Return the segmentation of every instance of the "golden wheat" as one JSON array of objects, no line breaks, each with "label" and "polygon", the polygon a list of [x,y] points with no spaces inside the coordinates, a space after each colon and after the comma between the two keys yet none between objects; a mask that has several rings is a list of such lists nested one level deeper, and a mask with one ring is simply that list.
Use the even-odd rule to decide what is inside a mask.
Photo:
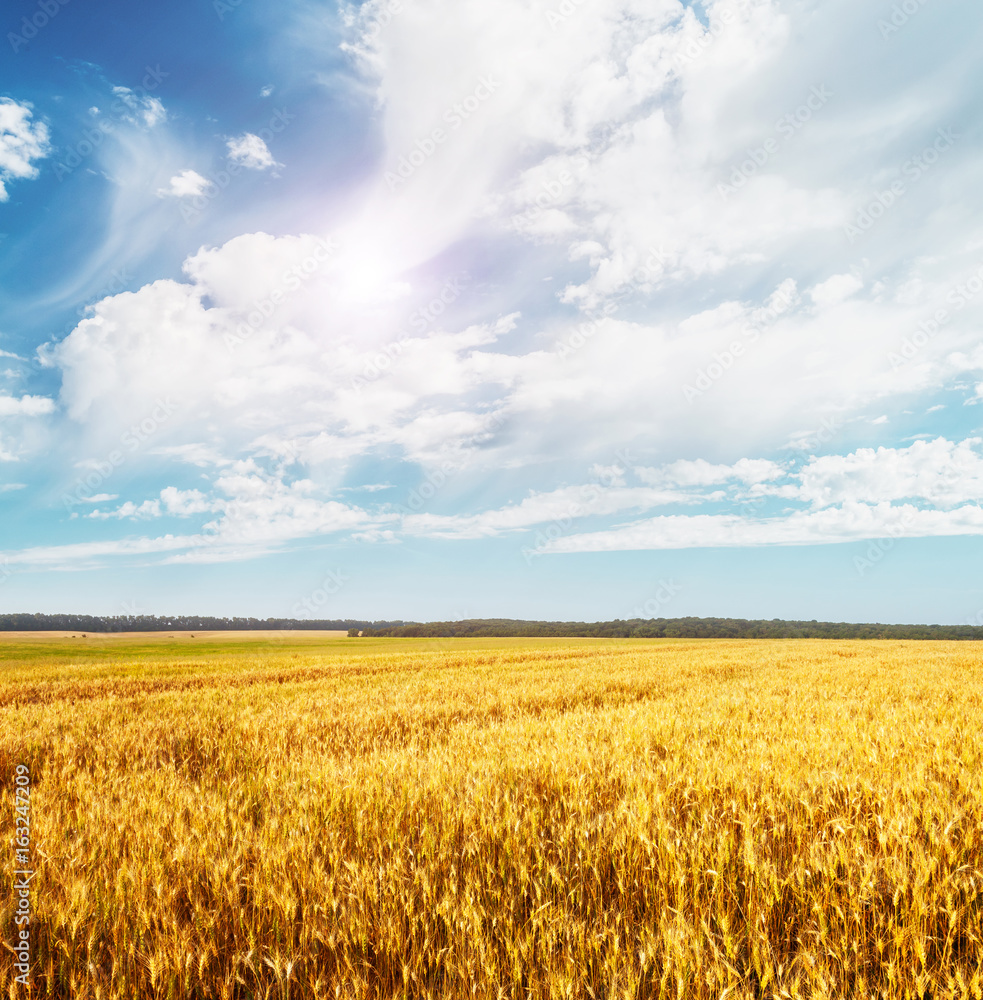
[{"label": "golden wheat", "polygon": [[[983,998],[983,677],[979,647],[972,643],[773,641],[468,641],[366,640],[164,649],[7,642],[0,674],[0,772],[10,790],[17,764],[29,765],[32,783],[32,997],[85,998],[656,998]],[[0,993],[25,996],[9,961],[0,968]],[[4,939],[14,941],[14,901],[3,900]],[[12,791],[0,818],[8,843],[14,836]]]}]

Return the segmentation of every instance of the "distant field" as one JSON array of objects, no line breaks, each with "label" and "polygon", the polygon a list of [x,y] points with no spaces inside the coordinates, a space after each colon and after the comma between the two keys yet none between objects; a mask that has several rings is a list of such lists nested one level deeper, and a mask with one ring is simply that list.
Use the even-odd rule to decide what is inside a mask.
[{"label": "distant field", "polygon": [[[983,997],[983,643],[957,642],[495,639],[447,640],[320,638],[295,633],[75,637],[0,633],[0,772],[9,791],[22,764],[31,772],[31,996],[67,998],[558,998]],[[16,836],[13,790],[0,817],[5,846]],[[0,965],[0,994],[18,996],[12,957]],[[14,897],[0,908],[3,938],[16,940]]]}]

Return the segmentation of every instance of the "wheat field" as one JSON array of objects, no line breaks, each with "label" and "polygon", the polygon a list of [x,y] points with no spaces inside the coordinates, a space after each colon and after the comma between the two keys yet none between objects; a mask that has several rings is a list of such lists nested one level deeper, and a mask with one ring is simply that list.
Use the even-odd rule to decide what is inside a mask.
[{"label": "wheat field", "polygon": [[30,771],[30,986],[15,981],[16,899],[1,901],[6,958],[0,969],[0,995],[63,998],[640,998],[983,998],[983,669],[979,644],[932,642],[312,639],[113,641],[92,637],[0,641],[0,769],[6,794],[1,824],[12,873],[15,775]]}]

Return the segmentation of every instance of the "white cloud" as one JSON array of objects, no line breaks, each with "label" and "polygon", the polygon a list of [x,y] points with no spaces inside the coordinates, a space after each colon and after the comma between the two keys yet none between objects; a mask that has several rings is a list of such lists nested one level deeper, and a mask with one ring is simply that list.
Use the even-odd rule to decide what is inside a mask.
[{"label": "white cloud", "polygon": [[677,515],[661,516],[603,531],[570,535],[546,542],[539,550],[543,553],[591,552],[660,549],[813,545],[839,543],[877,538],[932,537],[959,535],[983,535],[983,508],[977,505],[964,505],[949,511],[924,510],[912,505],[868,504],[849,502],[840,507],[808,512],[800,511],[781,517],[748,519],[733,515]]},{"label": "white cloud", "polygon": [[[797,472],[764,460],[745,459],[726,467],[698,461],[676,462],[658,469],[636,468],[639,477],[680,488],[585,484],[530,495],[520,502],[476,514],[443,515],[397,511],[385,504],[374,511],[339,503],[310,480],[287,480],[262,471],[253,461],[239,462],[216,479],[212,493],[166,487],[155,500],[128,501],[113,511],[94,510],[89,518],[141,520],[170,516],[215,515],[196,533],[154,548],[161,540],[143,539],[147,553],[160,552],[168,562],[224,562],[277,550],[294,541],[319,535],[340,534],[367,542],[390,541],[406,536],[461,540],[516,534],[550,523],[550,531],[538,533],[534,553],[832,544],[863,539],[983,534],[983,439],[974,438],[956,443],[942,439],[919,441],[904,449],[860,449],[848,455],[811,458]],[[760,500],[777,497],[809,505],[811,509],[786,510],[779,514],[663,514],[587,532],[578,529],[584,521],[668,506],[739,503],[747,486]],[[103,554],[133,554],[138,543],[132,540]],[[82,545],[72,550],[80,559],[91,560],[94,549]],[[113,498],[102,494],[92,502]],[[72,553],[59,550],[69,562]]]},{"label": "white cloud", "polygon": [[205,525],[205,530],[214,533],[214,544],[226,547],[262,544],[279,544],[290,540],[314,535],[364,529],[381,522],[393,522],[396,515],[370,515],[362,509],[331,500],[321,499],[314,484],[305,480],[288,483],[243,466],[241,470],[222,475],[216,482],[217,491],[224,495],[215,500],[213,507],[221,516]]},{"label": "white cloud", "polygon": [[[550,521],[562,528],[568,539],[539,547],[544,552],[658,548],[814,544],[890,534],[902,527],[907,534],[940,534],[977,533],[979,501],[983,501],[983,439],[974,438],[955,443],[940,438],[930,442],[919,441],[904,449],[861,449],[848,455],[812,458],[798,472],[767,460],[743,459],[731,466],[715,465],[702,460],[680,461],[658,468],[635,468],[640,479],[665,488],[603,487],[593,483],[530,496],[520,503],[475,515],[442,516],[421,513],[405,517],[402,528],[409,533],[442,538],[477,538],[517,531]],[[683,504],[765,501],[769,496],[810,504],[813,509],[787,512],[781,516],[718,514],[671,514],[588,533],[580,532],[575,523],[585,518]],[[908,505],[891,507],[892,500],[912,500],[937,509]],[[727,485],[729,490],[702,492],[707,487]]]},{"label": "white cloud", "polygon": [[442,538],[469,538],[490,537],[553,521],[565,523],[584,517],[609,515],[629,510],[644,510],[663,505],[698,502],[704,498],[685,493],[641,487],[627,488],[608,488],[595,484],[586,484],[533,495],[516,504],[475,515],[444,516],[424,513],[407,515],[402,524],[407,533]]},{"label": "white cloud", "polygon": [[[379,532],[398,520],[398,515],[388,511],[373,513],[319,496],[319,490],[311,481],[301,480],[288,483],[278,477],[264,473],[251,462],[241,462],[232,470],[218,478],[211,496],[197,490],[183,490],[166,486],[158,497],[140,502],[128,501],[111,511],[94,510],[86,517],[97,520],[154,520],[168,516],[217,515],[202,525],[198,533],[174,539],[158,551],[169,553],[164,561],[202,563],[235,561],[278,550],[293,541],[319,535],[341,533],[366,535]],[[90,559],[94,553],[87,547],[62,549],[62,557],[69,562],[74,551],[82,559]],[[133,543],[117,550],[107,549],[102,555],[130,555],[134,552]],[[151,539],[145,539],[148,553],[156,550]],[[113,498],[101,496],[91,498],[91,502]]]},{"label": "white cloud", "polygon": [[863,288],[863,281],[857,276],[853,274],[839,274],[831,277],[825,281],[813,287],[810,291],[810,296],[815,304],[821,308],[830,308],[845,300]]},{"label": "white cloud", "polygon": [[[959,270],[979,266],[966,248],[973,213],[953,210],[929,249],[891,233],[919,232],[919,188],[854,248],[842,231],[867,191],[879,190],[901,171],[878,151],[903,149],[945,116],[947,102],[933,89],[913,104],[823,80],[836,68],[802,43],[862,44],[801,31],[801,9],[767,0],[705,5],[712,30],[678,0],[604,0],[562,8],[548,0],[461,1],[453,5],[421,0],[387,19],[378,4],[363,5],[359,56],[378,89],[383,162],[355,196],[348,192],[341,253],[321,260],[315,237],[248,233],[188,258],[183,281],[159,280],[131,294],[107,297],[49,356],[63,372],[62,400],[71,418],[100,444],[173,402],[173,412],[146,443],[148,457],[194,464],[210,482],[204,493],[133,499],[100,517],[214,516],[179,559],[232,558],[234,553],[334,530],[377,541],[400,537],[391,510],[360,511],[332,499],[359,459],[412,463],[470,476],[447,504],[481,493],[505,467],[518,485],[491,510],[408,514],[404,533],[460,538],[514,533],[546,522],[634,515],[674,503],[764,501],[809,504],[810,509],[734,521],[731,514],[670,515],[590,534],[643,539],[745,538],[745,545],[879,529],[895,515],[880,505],[912,499],[937,505],[949,526],[961,523],[951,509],[979,499],[974,443],[927,442],[935,451],[869,450],[795,464],[741,456],[775,453],[789,439],[829,444],[828,420],[872,434],[892,403],[955,383],[971,395],[983,366],[978,340],[980,304],[968,299],[899,366],[890,357],[952,293]],[[476,274],[455,307],[426,284],[448,254],[479,243],[501,250],[494,272]],[[248,133],[227,141],[230,160],[259,171],[277,166],[263,139]],[[173,198],[198,195],[206,180],[190,169],[170,177],[182,157],[153,181]],[[633,469],[611,466],[611,442],[640,452]],[[589,500],[572,481],[586,468],[604,483]],[[530,288],[562,300],[538,300],[520,317],[515,305],[531,300]],[[844,7],[839,29],[864,22]],[[420,319],[427,301],[441,304],[437,315]]]},{"label": "white cloud", "polygon": [[[455,202],[480,201],[495,176],[519,169],[505,195],[493,193],[509,226],[520,225],[573,246],[588,239],[595,247],[590,280],[569,287],[566,299],[590,306],[638,281],[656,283],[668,275],[715,273],[734,263],[751,262],[795,233],[828,230],[846,221],[847,201],[830,186],[797,184],[771,169],[756,176],[739,195],[723,201],[717,191],[732,158],[746,158],[750,113],[734,109],[740,92],[755,83],[755,71],[781,52],[789,34],[789,17],[775,4],[755,1],[730,12],[732,22],[723,33],[706,31],[687,5],[668,0],[658,3],[617,2],[585,5],[560,18],[550,3],[496,4],[494,20],[478,3],[462,2],[449,11],[427,2],[378,31],[369,43],[370,63],[381,76],[380,95],[387,105],[387,139],[394,161],[440,123],[440,94],[449,105],[485,72],[502,67],[498,91],[473,114],[480,127],[462,127],[409,179],[404,192],[432,213],[438,190],[444,198],[443,219],[454,215]],[[647,278],[635,277],[651,254],[654,233],[670,251]],[[530,166],[521,166],[526,149],[537,146],[550,154]],[[437,51],[456,53],[452,60],[434,58]],[[451,186],[450,178],[464,175],[468,182]],[[687,56],[687,46],[695,46],[698,58]]]},{"label": "white cloud", "polygon": [[160,99],[147,95],[138,95],[130,88],[123,86],[113,86],[112,91],[119,101],[129,110],[130,114],[124,114],[123,119],[133,124],[137,124],[149,129],[167,120],[167,112]]},{"label": "white cloud", "polygon": [[[838,307],[832,341],[829,335],[835,319],[801,315],[795,376],[808,364],[808,396],[838,391],[830,385],[846,373],[847,395],[867,397],[891,390],[881,372],[891,339],[918,315],[901,302],[852,303],[864,279],[835,269],[854,258],[842,231],[853,216],[855,192],[871,184],[871,145],[853,141],[882,110],[896,132],[913,128],[916,117],[901,97],[858,113],[856,95],[813,75],[833,68],[802,48],[794,24],[799,12],[768,0],[708,7],[709,28],[683,3],[597,2],[558,13],[555,3],[498,3],[493,19],[477,0],[463,0],[450,11],[431,0],[391,18],[369,4],[356,19],[365,35],[354,47],[378,81],[379,100],[384,104],[389,173],[442,123],[446,140],[426,156],[395,192],[381,191],[378,204],[397,240],[409,233],[422,254],[440,239],[449,244],[479,215],[587,261],[591,275],[569,282],[564,300],[589,310],[626,295],[644,300],[666,285],[687,286],[701,277],[780,261],[811,273],[813,249],[831,258],[831,276],[809,290],[820,313]],[[440,113],[484,73],[501,67],[499,88],[459,128],[448,128]],[[761,364],[742,376],[754,396],[775,385],[774,366]],[[918,110],[926,120],[943,114],[936,91]],[[747,169],[739,188],[721,196],[734,171]],[[862,14],[841,12],[846,22],[863,22]],[[801,380],[785,379],[799,393]],[[908,372],[909,380],[933,374]],[[776,411],[767,422],[787,419]]]},{"label": "white cloud", "polygon": [[46,123],[32,121],[32,107],[4,97],[0,99],[0,203],[9,200],[7,185],[11,180],[36,178],[40,172],[33,162],[45,157],[50,153],[49,132]]},{"label": "white cloud", "polygon": [[194,170],[187,169],[170,178],[169,188],[157,190],[158,196],[185,197],[197,197],[204,193],[208,186],[209,181]]},{"label": "white cloud", "polygon": [[47,397],[31,395],[24,395],[19,398],[7,395],[0,395],[0,417],[21,416],[36,416],[49,414],[55,411],[55,404],[53,400]]},{"label": "white cloud", "polygon": [[253,170],[263,170],[278,166],[263,139],[253,133],[244,133],[243,135],[227,140],[228,157],[232,161]]},{"label": "white cloud", "polygon": [[635,471],[643,481],[652,484],[672,484],[683,487],[716,485],[735,480],[749,485],[766,482],[782,476],[785,471],[781,465],[769,460],[743,458],[733,465],[714,465],[702,459],[692,460],[680,460],[657,469],[640,468]]},{"label": "white cloud", "polygon": [[213,447],[197,442],[192,442],[186,444],[156,447],[150,450],[150,454],[166,458],[172,458],[181,462],[202,467],[213,466],[217,467],[231,464],[231,460],[225,458]]},{"label": "white cloud", "polygon": [[912,498],[927,500],[940,507],[947,509],[969,501],[983,501],[983,439],[972,438],[956,443],[940,438],[930,441],[917,441],[906,448],[863,448],[845,456],[833,455],[812,459],[799,474],[798,498],[818,508],[853,501],[875,502]]},{"label": "white cloud", "polygon": [[[983,359],[952,352],[973,335],[969,310],[903,369],[887,363],[929,299],[949,291],[940,275],[927,275],[915,304],[897,300],[901,277],[876,282],[864,297],[840,228],[869,175],[869,145],[835,140],[861,128],[844,110],[842,90],[806,78],[792,10],[765,0],[748,0],[709,32],[688,6],[673,0],[604,0],[557,14],[555,3],[506,0],[492,12],[475,0],[447,6],[423,0],[392,18],[366,6],[357,51],[377,84],[385,149],[378,176],[367,179],[365,203],[353,203],[342,268],[322,270],[229,353],[224,338],[280,290],[292,242],[252,233],[196,255],[185,265],[191,284],[158,282],[124,303],[107,299],[92,326],[82,326],[57,351],[66,368],[65,398],[77,419],[87,419],[86,384],[107,389],[92,413],[116,405],[138,418],[137,398],[105,361],[150,392],[188,396],[187,421],[215,411],[215,438],[200,445],[226,455],[226,439],[248,430],[272,452],[289,440],[300,461],[326,462],[394,445],[410,458],[431,461],[489,434],[501,460],[533,467],[573,442],[584,465],[603,461],[606,441],[645,446],[646,458],[702,455],[715,464],[787,442],[791,426],[817,426],[830,414],[864,414],[881,400],[920,391]],[[406,336],[411,307],[398,311],[406,270],[489,226],[521,243],[514,216],[542,207],[558,223],[537,234],[571,309],[539,323],[519,320],[508,340],[492,333],[496,312],[514,311],[516,287],[497,275],[501,298],[471,327],[445,319]],[[448,135],[394,193],[384,177],[439,125]],[[768,139],[780,149],[725,198],[717,187]],[[266,143],[249,133],[229,141],[230,154],[261,170],[274,164]],[[401,345],[382,374],[350,392],[378,346]],[[613,308],[581,346],[561,353],[595,305]],[[720,427],[739,428],[740,442],[722,445]],[[801,106],[806,120],[789,127],[786,117]],[[154,447],[189,448],[186,438]],[[235,407],[250,411],[233,429]],[[141,326],[157,330],[145,338],[131,331]],[[623,295],[633,308],[617,313]],[[509,436],[509,421],[525,429]]]},{"label": "white cloud", "polygon": [[[154,425],[153,452],[212,465],[240,449],[310,462],[339,462],[374,449],[396,448],[414,460],[434,461],[465,452],[494,431],[496,410],[475,398],[509,377],[479,352],[515,327],[514,317],[460,331],[408,337],[400,342],[399,362],[388,375],[358,388],[353,384],[378,354],[371,337],[381,318],[359,306],[354,313],[345,300],[347,255],[314,236],[275,238],[259,232],[239,237],[217,249],[204,248],[184,263],[190,282],[158,281],[140,290],[103,299],[66,339],[50,349],[50,358],[63,372],[61,396],[70,416],[100,434],[148,420]],[[353,343],[348,332],[355,323],[364,342]],[[202,442],[202,426],[211,428],[212,439]],[[391,327],[380,326],[378,337],[391,337]],[[393,301],[382,317],[404,307]],[[152,414],[163,406],[166,419],[155,420]]]},{"label": "white cloud", "polygon": [[160,505],[158,501],[145,501],[138,505],[128,501],[112,512],[104,512],[96,509],[86,516],[91,519],[101,520],[116,519],[133,519],[138,520],[155,518],[160,516]]},{"label": "white cloud", "polygon": [[[738,427],[751,442],[806,419],[818,426],[830,403],[853,408],[896,390],[906,375],[884,370],[888,349],[898,336],[896,325],[869,323],[866,341],[858,345],[840,316],[826,319],[803,307],[788,282],[759,302],[730,302],[659,327],[610,318],[598,320],[576,341],[562,327],[557,350],[525,349],[514,337],[518,316],[452,333],[440,328],[410,334],[398,300],[354,305],[344,297],[350,256],[311,236],[280,238],[257,233],[238,237],[219,248],[204,248],[184,263],[189,282],[159,281],[134,293],[106,298],[50,356],[63,373],[62,400],[71,416],[93,428],[141,423],[162,400],[174,409],[150,444],[154,453],[217,469],[241,452],[309,465],[341,467],[354,457],[381,452],[429,465],[450,461],[456,468],[539,463],[556,451],[556,429],[578,444],[580,458],[603,469],[609,440],[700,452],[719,446],[719,426]],[[724,464],[697,458],[638,471],[643,483],[664,488],[738,484],[753,489],[780,476],[782,466],[760,458]],[[832,354],[826,366],[803,363],[802,356],[822,349]],[[856,300],[840,307],[868,314],[871,304]],[[852,364],[845,371],[837,353],[852,352]],[[394,315],[404,331],[392,347]],[[687,399],[685,388],[700,385],[696,400]],[[743,353],[720,363],[739,342]],[[499,346],[508,333],[515,351]]]},{"label": "white cloud", "polygon": [[395,484],[389,483],[382,483],[378,484],[364,484],[354,487],[349,488],[354,491],[361,491],[373,493],[393,489]]},{"label": "white cloud", "polygon": [[193,514],[209,512],[215,507],[200,490],[180,490],[174,487],[166,487],[159,495],[164,508],[168,514],[178,516],[188,516]]},{"label": "white cloud", "polygon": [[[128,501],[112,511],[94,511],[87,517],[104,520],[113,519],[155,519],[164,516],[173,516],[186,517],[194,514],[209,513],[219,509],[220,505],[209,499],[199,490],[180,490],[174,487],[167,487],[162,490],[158,499],[146,500],[138,504],[132,501]],[[103,502],[118,497],[101,494],[87,500],[86,502]]]},{"label": "white cloud", "polygon": [[56,569],[76,569],[99,564],[107,557],[144,556],[188,548],[196,542],[195,537],[166,535],[155,538],[132,538],[51,546],[37,546],[0,554],[10,564],[35,566]]}]

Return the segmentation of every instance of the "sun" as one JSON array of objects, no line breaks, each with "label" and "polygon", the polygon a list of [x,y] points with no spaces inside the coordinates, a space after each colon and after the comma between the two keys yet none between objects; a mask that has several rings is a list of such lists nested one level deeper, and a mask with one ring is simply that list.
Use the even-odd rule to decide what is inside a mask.
[{"label": "sun", "polygon": [[401,269],[387,254],[375,250],[358,248],[345,252],[336,272],[336,289],[339,299],[352,303],[374,303],[391,301],[409,294],[413,287],[401,275]]}]

